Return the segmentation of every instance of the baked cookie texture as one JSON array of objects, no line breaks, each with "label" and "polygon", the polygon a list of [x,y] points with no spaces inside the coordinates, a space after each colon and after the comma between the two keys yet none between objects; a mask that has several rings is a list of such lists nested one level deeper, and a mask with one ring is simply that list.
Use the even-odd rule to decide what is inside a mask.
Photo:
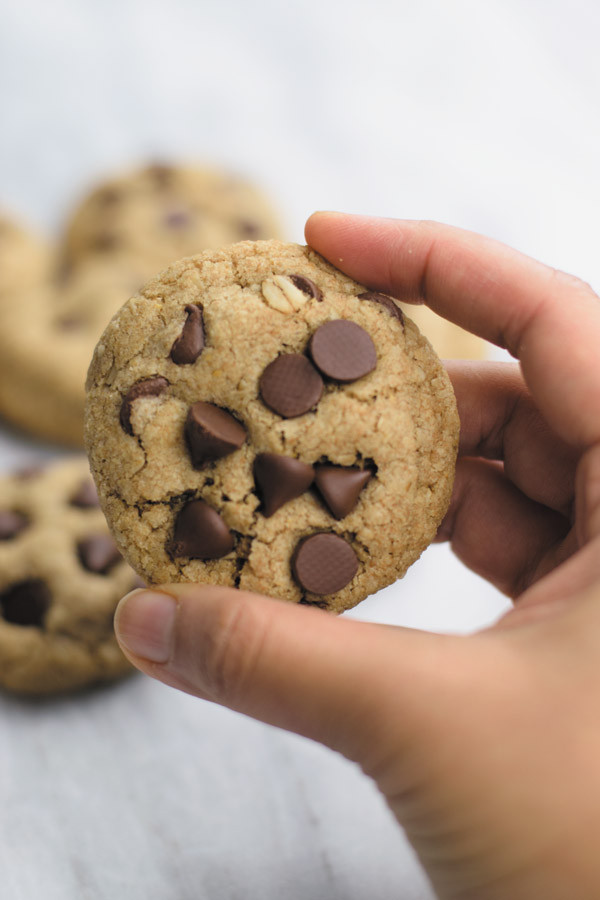
[{"label": "baked cookie texture", "polygon": [[231,585],[341,612],[403,575],[434,537],[450,499],[458,437],[458,420],[453,392],[446,372],[425,338],[391,298],[368,292],[308,248],[276,241],[245,242],[180,261],[152,280],[115,315],[97,345],[88,375],[85,432],[86,446],[102,507],[120,549],[137,572],[149,583],[185,581]]},{"label": "baked cookie texture", "polygon": [[97,497],[85,457],[76,457],[38,469],[28,470],[0,478],[0,686],[15,692],[33,694],[56,693],[114,679],[131,671],[114,638],[112,622],[116,604],[123,594],[142,583],[122,558],[109,534]]},{"label": "baked cookie texture", "polygon": [[186,165],[173,166],[155,164],[136,169],[106,181],[84,199],[67,224],[64,243],[65,258],[74,265],[82,258],[113,259],[124,258],[142,268],[147,278],[175,260],[209,249],[219,248],[241,240],[279,237],[280,223],[268,200],[258,188],[243,179],[218,169]]}]

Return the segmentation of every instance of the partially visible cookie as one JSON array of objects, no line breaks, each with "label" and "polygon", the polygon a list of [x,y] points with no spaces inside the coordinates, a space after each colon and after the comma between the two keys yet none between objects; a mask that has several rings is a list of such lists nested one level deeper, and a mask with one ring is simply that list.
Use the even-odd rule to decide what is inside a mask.
[{"label": "partially visible cookie", "polygon": [[10,421],[39,437],[77,447],[82,445],[85,374],[98,336],[116,310],[141,283],[141,273],[125,263],[109,266],[90,261],[57,282],[25,292],[17,299],[12,296],[0,305],[0,413]]},{"label": "partially visible cookie", "polygon": [[108,180],[91,193],[76,210],[66,228],[64,249],[67,259],[76,264],[84,257],[96,257],[102,259],[124,257],[143,267],[146,278],[175,260],[208,249],[221,247],[245,239],[273,238],[279,236],[280,226],[270,203],[260,190],[248,182],[225,172],[197,166],[167,165],[150,165]]},{"label": "partially visible cookie", "polygon": [[70,690],[125,675],[130,669],[114,638],[112,620],[117,601],[128,591],[141,583],[122,558],[107,529],[85,458],[75,458],[37,470],[30,470],[0,478],[0,686],[16,692],[45,694]]},{"label": "partially visible cookie", "polygon": [[236,586],[341,612],[402,575],[433,538],[450,499],[458,437],[458,420],[453,392],[447,374],[427,341],[391,298],[369,292],[306,247],[272,241],[245,242],[177,262],[150,282],[115,315],[96,348],[87,381],[86,444],[103,509],[120,549],[146,582],[196,581]]},{"label": "partially visible cookie", "polygon": [[43,283],[50,276],[51,260],[50,249],[42,239],[7,215],[0,213],[0,302],[4,302]]},{"label": "partially visible cookie", "polygon": [[489,345],[484,340],[441,317],[424,305],[402,304],[403,310],[410,316],[430,342],[438,355],[443,359],[465,359],[479,360],[487,358]]}]

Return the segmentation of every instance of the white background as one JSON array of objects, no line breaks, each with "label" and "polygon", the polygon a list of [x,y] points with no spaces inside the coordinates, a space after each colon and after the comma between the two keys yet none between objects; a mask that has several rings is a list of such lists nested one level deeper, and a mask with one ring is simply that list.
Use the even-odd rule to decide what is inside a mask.
[{"label": "white background", "polygon": [[[287,2],[249,0],[0,0],[0,204],[55,234],[69,208],[94,179],[137,160],[190,158],[222,164],[257,180],[279,202],[290,240],[302,240],[304,219],[315,208],[437,219],[486,233],[599,286],[598,213],[600,206],[600,56],[597,52],[600,8],[593,0],[423,0]],[[0,868],[8,900],[125,898],[145,900],[315,898],[430,900],[426,881],[375,789],[351,765],[319,747],[182,695],[140,677],[103,692],[42,704],[0,698]],[[492,620],[506,607],[503,597],[459,566],[445,547],[431,547],[401,583],[364,602],[354,616],[445,631],[470,631]],[[0,462],[5,468],[49,452],[7,430],[0,433]]]}]

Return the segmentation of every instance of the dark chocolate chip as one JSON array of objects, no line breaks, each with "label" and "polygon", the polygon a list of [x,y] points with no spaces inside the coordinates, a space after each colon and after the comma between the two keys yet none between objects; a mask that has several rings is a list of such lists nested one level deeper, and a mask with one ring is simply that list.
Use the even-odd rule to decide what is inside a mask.
[{"label": "dark chocolate chip", "polygon": [[77,548],[80,560],[85,569],[95,574],[105,574],[122,559],[121,555],[114,541],[109,535],[96,534],[89,536],[77,543]]},{"label": "dark chocolate chip", "polygon": [[146,169],[146,173],[155,183],[160,188],[165,188],[169,186],[173,179],[174,173],[173,167],[165,164],[156,163],[147,167]]},{"label": "dark chocolate chip", "polygon": [[358,295],[358,299],[368,300],[377,303],[385,308],[391,315],[399,320],[402,325],[404,325],[404,317],[402,311],[395,301],[390,297],[382,293],[368,291]]},{"label": "dark chocolate chip", "polygon": [[136,575],[133,580],[131,584],[130,590],[132,591],[138,589],[142,589],[147,587],[146,583],[141,577]]},{"label": "dark chocolate chip", "polygon": [[164,222],[167,227],[176,230],[188,227],[191,221],[190,215],[186,212],[182,210],[175,210],[166,214],[164,218]]},{"label": "dark chocolate chip", "polygon": [[91,478],[85,478],[81,483],[77,490],[72,496],[70,500],[70,505],[82,508],[94,508],[99,506],[98,496],[95,485]]},{"label": "dark chocolate chip", "polygon": [[376,367],[377,355],[372,339],[366,331],[354,322],[342,318],[323,323],[313,334],[309,344],[309,351],[315,365],[326,377],[342,382],[350,382],[366,375]]},{"label": "dark chocolate chip", "polygon": [[194,363],[201,354],[205,344],[205,338],[202,311],[202,306],[190,304],[185,307],[187,317],[180,334],[173,343],[170,353],[171,360],[178,365],[186,365]]},{"label": "dark chocolate chip", "polygon": [[290,279],[296,287],[304,293],[320,302],[323,296],[322,292],[313,281],[303,276],[297,275],[289,275]]},{"label": "dark chocolate chip", "polygon": [[361,469],[353,467],[344,467],[324,464],[315,466],[315,485],[321,496],[334,517],[341,520],[354,509],[363,488],[371,478],[371,472],[367,469]]},{"label": "dark chocolate chip", "polygon": [[55,320],[55,324],[58,329],[62,331],[69,331],[69,332],[81,330],[85,325],[85,321],[81,315],[69,314],[60,317]]},{"label": "dark chocolate chip", "polygon": [[190,502],[180,510],[175,522],[173,541],[171,545],[171,552],[174,557],[185,557],[205,560],[221,558],[229,553],[234,547],[234,538],[218,512],[202,500],[195,500]]},{"label": "dark chocolate chip", "polygon": [[32,465],[21,468],[14,473],[14,477],[22,481],[28,481],[41,475],[45,470],[45,466],[40,464],[32,464]]},{"label": "dark chocolate chip", "polygon": [[95,235],[91,243],[91,249],[102,253],[111,251],[117,248],[120,242],[118,236],[111,232],[105,231],[107,232],[100,232]]},{"label": "dark chocolate chip", "polygon": [[254,240],[261,236],[262,228],[260,224],[252,220],[241,220],[238,224],[239,234],[245,239]]},{"label": "dark chocolate chip", "polygon": [[246,430],[229,412],[213,404],[199,401],[190,406],[185,425],[185,436],[193,467],[199,469],[209,462],[227,456],[242,446],[246,439]]},{"label": "dark chocolate chip", "polygon": [[133,403],[137,400],[143,398],[160,395],[169,385],[167,379],[161,376],[154,376],[135,383],[128,391],[123,400],[121,405],[119,418],[121,426],[127,434],[133,435],[133,431],[130,419]]},{"label": "dark chocolate chip", "polygon": [[270,517],[282,506],[289,501],[298,497],[308,489],[314,478],[313,467],[300,460],[273,453],[265,452],[257,455],[254,462],[254,478],[259,490],[262,501],[261,511],[265,517]]},{"label": "dark chocolate chip", "polygon": [[297,547],[292,562],[292,572],[302,587],[309,592],[321,595],[334,593],[345,587],[354,577],[358,569],[358,560],[352,547],[340,536],[330,533],[318,533],[302,540]]},{"label": "dark chocolate chip", "polygon": [[105,207],[114,206],[122,197],[122,191],[115,187],[106,187],[96,192],[96,200],[97,204]]},{"label": "dark chocolate chip", "polygon": [[319,374],[307,358],[300,354],[288,354],[280,356],[270,363],[261,375],[259,387],[262,400],[273,411],[284,418],[293,418],[304,414],[314,407],[320,400],[323,390],[323,382]]},{"label": "dark chocolate chip", "polygon": [[12,539],[22,532],[28,525],[28,519],[21,513],[11,510],[0,510],[0,540],[3,541]]},{"label": "dark chocolate chip", "polygon": [[6,588],[0,594],[0,608],[3,617],[6,621],[16,625],[40,627],[44,624],[45,615],[51,603],[51,593],[45,582],[35,577],[17,582]]}]

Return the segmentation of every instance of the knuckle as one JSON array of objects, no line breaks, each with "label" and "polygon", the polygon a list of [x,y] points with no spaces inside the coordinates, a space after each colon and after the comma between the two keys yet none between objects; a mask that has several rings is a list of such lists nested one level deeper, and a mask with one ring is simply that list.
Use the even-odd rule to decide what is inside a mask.
[{"label": "knuckle", "polygon": [[218,621],[212,630],[203,655],[202,666],[204,670],[204,679],[213,694],[228,703],[233,703],[244,694],[257,664],[269,627],[270,618],[260,614],[255,605],[238,595],[223,603],[218,615]]}]

